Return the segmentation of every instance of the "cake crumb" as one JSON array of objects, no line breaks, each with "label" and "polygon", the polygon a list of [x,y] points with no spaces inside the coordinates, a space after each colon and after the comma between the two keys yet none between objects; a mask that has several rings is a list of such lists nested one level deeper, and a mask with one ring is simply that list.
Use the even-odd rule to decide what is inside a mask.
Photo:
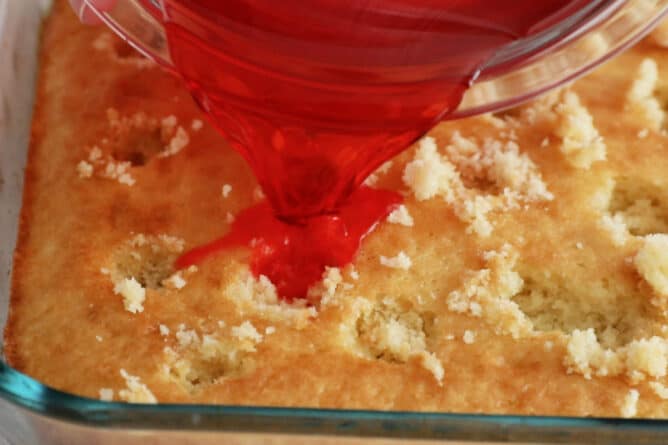
[{"label": "cake crumb", "polygon": [[186,348],[194,344],[198,344],[200,340],[197,332],[193,329],[187,330],[184,324],[180,324],[175,335],[178,342],[181,347]]},{"label": "cake crumb", "polygon": [[103,154],[102,153],[101,149],[96,145],[89,150],[88,159],[90,162],[94,162],[99,160],[101,159]]},{"label": "cake crumb", "polygon": [[483,157],[480,162],[486,171],[485,174],[488,180],[492,181],[498,188],[515,192],[529,201],[551,201],[554,197],[552,193],[548,191],[547,187],[536,165],[526,153],[522,153],[518,144],[513,141],[504,142],[487,137],[482,144]]},{"label": "cake crumb", "polygon": [[323,274],[323,278],[322,282],[328,295],[333,296],[336,292],[338,285],[343,282],[343,278],[341,272],[339,268],[326,266]]},{"label": "cake crumb", "polygon": [[550,340],[546,341],[545,340],[544,346],[544,350],[548,352],[551,352],[553,349],[554,345],[553,341],[548,341]]},{"label": "cake crumb", "polygon": [[246,340],[250,340],[255,343],[258,343],[262,341],[263,337],[256,329],[250,321],[244,321],[241,325],[232,327],[231,331],[233,336],[243,341]]},{"label": "cake crumb", "polygon": [[378,167],[375,171],[376,173],[383,174],[387,174],[391,169],[393,165],[394,161],[393,160],[389,160],[387,161],[386,161]]},{"label": "cake crumb", "polygon": [[622,364],[620,358],[610,350],[604,350],[599,343],[592,327],[585,330],[576,329],[570,334],[567,346],[567,354],[564,360],[567,367],[567,373],[577,372],[583,375],[587,379],[591,379],[593,370],[598,369],[598,375],[618,374]]},{"label": "cake crumb", "polygon": [[174,115],[170,115],[166,117],[164,117],[161,121],[161,126],[163,131],[167,132],[171,132],[175,130],[178,124],[178,120],[176,116]]},{"label": "cake crumb", "polygon": [[204,359],[208,360],[212,359],[218,355],[220,350],[224,347],[222,342],[215,337],[211,335],[206,335],[206,334],[202,336],[202,340],[198,347],[199,351]]},{"label": "cake crumb", "polygon": [[162,281],[162,285],[168,288],[179,290],[186,286],[187,282],[183,277],[181,271],[178,271]]},{"label": "cake crumb", "polygon": [[219,320],[218,319],[217,324],[219,328],[223,328],[227,325],[226,324],[224,320]]},{"label": "cake crumb", "polygon": [[[419,202],[439,196],[452,206],[456,216],[468,225],[467,232],[486,238],[492,233],[494,227],[488,216],[493,210],[507,210],[519,207],[521,201],[550,201],[554,198],[535,165],[526,153],[521,153],[518,144],[512,140],[504,142],[489,137],[481,144],[454,131],[449,145],[445,149],[447,157],[440,154],[435,140],[430,137],[421,138],[413,159],[404,167],[403,182],[412,192]],[[491,183],[498,193],[488,194],[476,187],[477,182]]]},{"label": "cake crumb", "polygon": [[668,298],[668,234],[653,234],[645,237],[643,245],[635,257],[634,262],[639,273],[652,288],[656,294],[661,297]]},{"label": "cake crumb", "polygon": [[[129,171],[132,163],[128,162],[118,161],[108,154],[105,156],[99,146],[95,145],[89,149],[88,158],[88,162],[93,169],[91,175],[96,173],[100,177],[108,179],[112,179],[122,184],[130,186],[134,185],[135,180],[131,175]],[[114,122],[119,122],[118,112],[114,109],[107,109],[108,118],[112,127]]]},{"label": "cake crumb", "polygon": [[202,120],[200,119],[193,119],[191,125],[191,129],[194,131],[199,131],[203,128],[204,124]]},{"label": "cake crumb", "polygon": [[413,160],[406,164],[403,175],[403,181],[413,192],[418,201],[422,201],[430,199],[438,195],[443,195],[449,203],[454,199],[454,191],[451,183],[459,181],[459,176],[452,164],[441,156],[438,151],[435,139],[431,137],[424,137],[419,141],[419,145]]},{"label": "cake crumb", "polygon": [[339,268],[326,266],[322,276],[322,280],[310,288],[307,295],[312,298],[320,298],[320,302],[321,306],[326,306],[334,304],[338,304],[337,297],[337,289],[343,284],[343,277]]},{"label": "cake crumb", "polygon": [[93,174],[94,170],[94,169],[93,165],[88,162],[84,160],[83,160],[78,163],[76,168],[78,173],[79,177],[83,179],[91,178]]},{"label": "cake crumb", "polygon": [[650,387],[658,397],[664,400],[668,400],[668,389],[666,386],[659,382],[650,382],[649,385]]},{"label": "cake crumb", "polygon": [[445,372],[442,363],[433,353],[424,352],[419,355],[423,368],[432,373],[432,374],[440,386],[442,386]]},{"label": "cake crumb", "polygon": [[121,184],[125,185],[130,186],[134,185],[136,181],[128,171],[131,166],[131,162],[119,162],[109,158],[104,165],[104,168],[101,173],[100,173],[102,177],[115,180]]},{"label": "cake crumb", "polygon": [[621,416],[625,418],[629,418],[637,416],[637,405],[639,398],[639,392],[635,389],[631,389],[625,397],[621,409]]},{"label": "cake crumb", "polygon": [[[479,194],[484,190],[478,190],[476,183],[488,183],[505,196],[514,196],[516,200],[521,199],[528,201],[552,200],[553,196],[548,190],[536,165],[526,153],[522,153],[518,144],[514,140],[504,141],[493,138],[485,138],[481,144],[471,138],[464,137],[456,130],[452,136],[450,142],[445,148],[449,161],[453,163],[460,176],[460,181],[456,178],[451,181],[451,186],[456,194],[461,195],[465,193]],[[465,187],[461,180],[470,181],[471,185]]]},{"label": "cake crumb", "polygon": [[633,116],[638,116],[648,129],[656,131],[661,129],[665,116],[664,112],[659,101],[654,95],[657,85],[659,77],[659,73],[658,66],[655,60],[651,58],[645,58],[639,65],[636,76],[629,89],[626,96],[627,106]]},{"label": "cake crumb", "polygon": [[232,186],[229,184],[224,184],[222,187],[222,191],[221,191],[223,198],[228,198],[230,194],[232,191]]},{"label": "cake crumb", "polygon": [[107,268],[104,267],[100,268],[100,273],[103,275],[108,275],[110,274],[110,270]]},{"label": "cake crumb", "polygon": [[647,128],[641,129],[643,130],[638,131],[637,136],[639,139],[643,139],[647,137],[649,133],[649,131]]},{"label": "cake crumb", "polygon": [[130,241],[130,245],[134,247],[142,247],[147,244],[149,243],[147,236],[141,233],[138,233],[132,237]]},{"label": "cake crumb", "polygon": [[99,391],[99,400],[106,402],[112,402],[114,397],[114,393],[113,389],[107,388],[101,388]]},{"label": "cake crumb", "polygon": [[578,250],[582,250],[584,246],[583,245],[581,242],[576,242],[576,244],[575,245]]},{"label": "cake crumb", "polygon": [[269,326],[265,328],[265,335],[270,335],[276,332],[276,328],[273,326]]},{"label": "cake crumb", "polygon": [[158,235],[158,240],[169,250],[173,252],[183,252],[185,245],[185,241],[181,238],[162,233]]},{"label": "cake crumb", "polygon": [[190,137],[186,131],[183,127],[179,126],[176,131],[175,135],[169,140],[168,144],[164,147],[163,151],[159,153],[158,157],[165,157],[172,156],[180,152],[184,148],[189,145],[190,141]]},{"label": "cake crumb", "polygon": [[464,200],[463,206],[459,206],[455,208],[455,212],[461,220],[469,224],[466,230],[468,234],[474,233],[481,237],[488,237],[493,231],[493,226],[487,216],[493,209],[493,205],[490,198],[478,195],[470,199]]},{"label": "cake crumb", "polygon": [[145,300],[145,288],[133,277],[129,278],[125,278],[116,283],[113,290],[115,294],[122,296],[125,310],[135,314],[144,310],[143,304]]},{"label": "cake crumb", "polygon": [[475,341],[475,332],[474,332],[470,330],[465,330],[462,338],[464,343],[467,344],[473,344]]},{"label": "cake crumb", "polygon": [[391,268],[406,270],[410,269],[412,262],[410,258],[402,250],[394,257],[388,257],[381,255],[379,259],[381,265]]},{"label": "cake crumb", "polygon": [[456,313],[466,314],[476,317],[482,317],[498,331],[511,334],[513,338],[519,338],[521,334],[527,334],[531,332],[532,327],[531,323],[515,302],[511,298],[522,290],[524,283],[518,272],[513,270],[518,256],[508,244],[498,251],[489,251],[482,255],[486,263],[486,268],[468,272],[460,288],[450,292],[446,300],[449,310]]},{"label": "cake crumb", "polygon": [[160,324],[159,327],[159,331],[161,336],[168,336],[170,333],[170,328],[163,324]]},{"label": "cake crumb", "polygon": [[614,215],[603,215],[600,221],[600,226],[609,233],[614,246],[621,247],[625,244],[628,239],[628,229],[623,218],[619,213]]},{"label": "cake crumb", "polygon": [[657,336],[646,338],[636,339],[623,346],[613,349],[607,349],[602,347],[598,340],[595,331],[591,328],[584,330],[575,329],[570,335],[567,345],[567,354],[564,361],[569,373],[576,372],[581,374],[587,379],[591,379],[592,375],[601,376],[617,376],[625,374],[632,383],[637,383],[644,380],[648,375],[655,378],[665,376],[668,363],[668,340]]},{"label": "cake crumb", "polygon": [[103,341],[103,337],[99,335],[95,335],[97,336],[95,337],[98,342],[102,342]]},{"label": "cake crumb", "polygon": [[668,365],[668,342],[660,337],[654,336],[650,338],[634,340],[619,351],[626,355],[626,369],[636,373],[636,380],[643,380],[647,374],[655,378],[664,377],[666,374],[666,369]]},{"label": "cake crumb", "polygon": [[156,398],[146,385],[142,383],[139,377],[129,375],[124,369],[120,369],[120,374],[125,380],[127,388],[119,391],[119,397],[126,402],[133,403],[156,404],[157,400]]},{"label": "cake crumb", "polygon": [[387,221],[394,224],[405,225],[403,226],[411,227],[414,225],[414,221],[408,210],[404,204],[400,205],[389,214],[387,218]]},{"label": "cake crumb", "polygon": [[393,164],[393,160],[389,160],[384,163],[380,166],[373,172],[364,180],[364,186],[372,187],[376,185],[380,178],[380,176],[386,174],[391,168]]},{"label": "cake crumb", "polygon": [[594,125],[593,118],[587,109],[581,103],[577,94],[571,91],[567,91],[563,94],[562,101],[555,110],[560,118],[556,131],[557,136],[562,137],[562,144],[560,148],[566,159],[573,167],[588,170],[594,162],[606,160],[606,145]]}]

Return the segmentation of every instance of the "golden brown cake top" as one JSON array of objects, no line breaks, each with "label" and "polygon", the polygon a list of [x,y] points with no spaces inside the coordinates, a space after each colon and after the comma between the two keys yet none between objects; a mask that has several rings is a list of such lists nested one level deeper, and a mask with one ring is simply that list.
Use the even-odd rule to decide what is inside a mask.
[{"label": "golden brown cake top", "polygon": [[80,26],[63,1],[58,1],[44,31],[39,85],[5,347],[10,364],[53,387],[78,394],[115,400],[465,412],[666,417],[668,341],[665,325],[668,293],[668,152],[662,95],[667,85],[658,73],[668,72],[668,50],[644,42],[564,90],[511,111],[440,124],[427,137],[376,172],[367,183],[403,192],[406,202],[367,238],[352,266],[329,270],[311,292],[310,304],[281,303],[270,281],[250,275],[244,248],[214,257],[190,270],[175,272],[170,265],[179,252],[223,235],[238,212],[258,200],[258,186],[244,162],[207,123],[177,79],[138,56],[103,29]]}]

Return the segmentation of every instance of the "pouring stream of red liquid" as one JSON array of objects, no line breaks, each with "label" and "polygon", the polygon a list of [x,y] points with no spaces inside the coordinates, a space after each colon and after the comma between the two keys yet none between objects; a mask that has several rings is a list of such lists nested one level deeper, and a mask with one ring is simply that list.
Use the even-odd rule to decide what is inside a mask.
[{"label": "pouring stream of red liquid", "polygon": [[268,276],[284,299],[304,298],[310,285],[319,280],[326,266],[341,267],[352,261],[363,237],[402,200],[399,194],[359,186],[375,168],[407,147],[458,106],[464,92],[484,64],[502,48],[518,40],[543,32],[592,0],[165,0],[166,29],[173,61],[195,98],[233,147],[247,159],[268,199],[240,213],[227,236],[190,251],[177,260],[178,268],[194,264],[222,250],[247,245],[252,251],[251,266],[254,274]]}]

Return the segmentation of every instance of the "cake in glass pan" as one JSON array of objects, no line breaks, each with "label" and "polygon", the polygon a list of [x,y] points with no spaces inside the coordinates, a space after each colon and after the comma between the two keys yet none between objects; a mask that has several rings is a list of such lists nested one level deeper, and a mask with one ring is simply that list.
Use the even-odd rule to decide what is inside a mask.
[{"label": "cake in glass pan", "polygon": [[668,137],[664,129],[668,53],[658,33],[570,86],[509,111],[442,123],[405,152],[386,163],[366,180],[366,186],[399,192],[404,198],[364,241],[352,264],[328,269],[303,299],[284,300],[268,277],[251,273],[249,248],[228,249],[181,271],[173,266],[180,255],[227,232],[240,212],[262,199],[262,193],[243,158],[223,142],[178,80],[135,52],[105,29],[81,26],[64,1],[57,1],[43,31],[38,91],[13,277],[10,315],[4,337],[7,363],[49,386],[82,396],[139,403],[196,403],[509,414],[664,417],[668,415]]}]

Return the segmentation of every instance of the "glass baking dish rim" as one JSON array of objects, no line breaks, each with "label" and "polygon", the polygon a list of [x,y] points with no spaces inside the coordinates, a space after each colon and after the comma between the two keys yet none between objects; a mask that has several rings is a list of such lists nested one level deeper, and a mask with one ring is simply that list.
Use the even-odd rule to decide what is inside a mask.
[{"label": "glass baking dish rim", "polygon": [[510,415],[333,409],[225,405],[167,404],[131,404],[119,402],[108,402],[78,396],[50,388],[0,361],[0,398],[35,414],[58,420],[94,428],[108,428],[134,430],[191,430],[199,432],[283,433],[319,435],[343,435],[363,437],[391,437],[434,439],[517,441],[536,440],[555,442],[567,442],[576,437],[580,440],[600,440],[607,436],[618,440],[623,437],[638,438],[637,434],[644,434],[656,439],[668,439],[668,420]]}]

